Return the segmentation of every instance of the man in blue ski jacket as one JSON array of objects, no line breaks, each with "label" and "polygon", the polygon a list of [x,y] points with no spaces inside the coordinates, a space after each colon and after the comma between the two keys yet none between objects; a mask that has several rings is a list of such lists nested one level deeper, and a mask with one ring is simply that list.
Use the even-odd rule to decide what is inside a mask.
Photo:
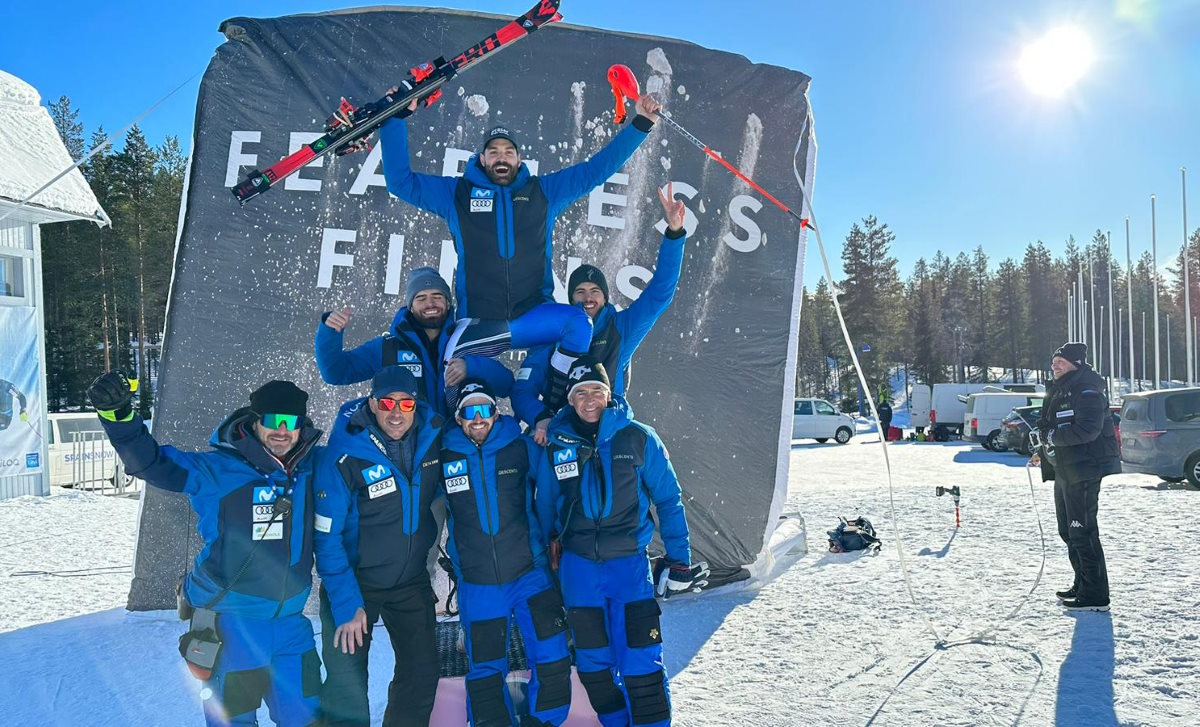
[{"label": "man in blue ski jacket", "polygon": [[566,387],[565,374],[574,358],[586,352],[592,335],[589,318],[573,306],[554,303],[552,236],[555,220],[571,203],[605,181],[627,161],[654,126],[660,105],[648,95],[642,95],[636,105],[638,116],[603,149],[582,164],[534,177],[522,160],[516,135],[507,127],[497,126],[487,132],[481,152],[469,160],[462,178],[414,173],[410,166],[406,121],[392,118],[379,130],[384,172],[388,190],[402,200],[445,218],[456,247],[458,263],[455,283],[460,321],[445,355],[450,358],[472,353],[494,357],[509,349],[556,343],[550,370],[550,395],[559,407]]},{"label": "man in blue ski jacket", "polygon": [[[271,381],[250,394],[250,406],[236,410],[219,425],[209,441],[211,452],[192,453],[157,444],[133,409],[130,382],[122,373],[110,372],[98,377],[87,393],[108,436],[129,473],[158,488],[188,494],[204,544],[183,583],[182,595],[194,610],[192,629],[180,645],[193,673],[205,680],[204,709],[207,725],[258,724],[254,713],[265,699],[272,719],[279,725],[309,725],[315,719],[321,681],[319,657],[315,647],[311,623],[302,611],[311,589],[315,461],[321,448],[315,445],[321,434],[306,417],[307,394],[289,381]],[[203,648],[186,639],[201,630],[201,619],[216,637],[199,640],[220,645],[213,661],[199,667],[190,651]]]},{"label": "man in blue ski jacket", "polygon": [[521,722],[522,727],[562,724],[570,708],[570,663],[562,598],[548,568],[544,541],[534,510],[534,479],[543,451],[522,433],[516,419],[498,413],[495,393],[481,380],[469,380],[462,386],[454,425],[444,430],[440,460],[443,486],[448,502],[448,551],[457,576],[460,617],[470,665],[466,680],[468,718],[474,727],[509,727],[514,724],[512,701],[506,686],[508,634],[514,618],[519,626],[532,674],[529,685],[530,716]]},{"label": "man in blue ski jacket", "polygon": [[[547,448],[538,466],[536,508],[542,529],[552,537],[551,553],[561,552],[558,574],[575,646],[578,674],[604,727],[670,724],[671,712],[668,685],[662,655],[661,612],[655,596],[702,589],[709,571],[705,563],[692,564],[688,531],[679,484],[664,447],[654,430],[633,420],[622,400],[611,397],[611,386],[603,365],[584,357],[572,367],[568,404],[551,422]],[[668,565],[655,585],[646,552],[655,528],[649,506],[655,507]]]},{"label": "man in blue ski jacket", "polygon": [[[582,308],[593,322],[593,333],[588,355],[603,364],[612,379],[613,395],[623,399],[629,382],[630,363],[636,350],[658,319],[670,305],[680,278],[686,234],[683,227],[686,210],[684,203],[673,198],[673,186],[668,184],[666,192],[659,190],[659,197],[666,213],[667,226],[660,246],[654,275],[639,297],[625,309],[617,311],[610,301],[608,282],[600,269],[591,265],[581,265],[571,274],[568,284],[568,294],[573,303]],[[517,416],[532,428],[535,442],[545,446],[548,423],[555,412],[544,405],[541,397],[546,384],[552,351],[550,347],[540,347],[529,352],[518,372],[513,388],[512,405]]]},{"label": "man in blue ski jacket", "polygon": [[437,533],[430,507],[439,491],[438,430],[441,420],[426,403],[418,401],[418,383],[407,368],[397,365],[382,369],[372,380],[370,396],[346,402],[337,415],[319,471],[321,483],[316,502],[316,561],[322,584],[320,591],[323,651],[327,675],[320,699],[326,725],[369,725],[368,654],[376,621],[382,617],[396,658],[383,725],[426,725],[432,711],[440,670],[435,641],[435,599],[425,565]]},{"label": "man in blue ski jacket", "polygon": [[344,350],[344,333],[352,315],[352,308],[346,307],[324,314],[314,336],[314,350],[318,369],[324,381],[336,385],[352,384],[367,380],[385,366],[401,365],[407,368],[419,382],[420,398],[442,417],[447,419],[453,407],[454,399],[446,400],[445,386],[456,386],[469,376],[488,380],[494,386],[501,386],[503,381],[511,379],[511,373],[499,362],[478,355],[448,360],[446,346],[455,326],[449,286],[434,268],[423,267],[412,270],[407,277],[405,304],[396,314],[388,331],[349,350]]}]

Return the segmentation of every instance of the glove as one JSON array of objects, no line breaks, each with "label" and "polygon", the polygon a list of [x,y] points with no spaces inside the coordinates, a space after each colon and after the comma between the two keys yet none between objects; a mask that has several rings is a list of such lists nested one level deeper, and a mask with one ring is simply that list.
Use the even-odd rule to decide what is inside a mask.
[{"label": "glove", "polygon": [[698,594],[708,583],[708,577],[710,570],[706,562],[700,562],[690,566],[677,563],[663,569],[658,578],[656,586],[656,594],[665,599],[671,596],[690,591]]},{"label": "glove", "polygon": [[132,399],[134,386],[124,373],[117,371],[111,371],[101,375],[92,383],[87,392],[88,399],[96,409],[99,416],[110,421],[129,421],[133,418]]},{"label": "glove", "polygon": [[27,411],[22,410],[19,415],[19,419],[23,422],[28,422],[29,420]]}]

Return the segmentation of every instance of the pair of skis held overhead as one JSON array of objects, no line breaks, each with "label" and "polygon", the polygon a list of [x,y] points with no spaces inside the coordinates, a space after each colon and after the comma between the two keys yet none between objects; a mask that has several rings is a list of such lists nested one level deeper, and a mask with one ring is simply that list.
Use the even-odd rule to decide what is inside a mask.
[{"label": "pair of skis held overhead", "polygon": [[[397,86],[395,91],[372,103],[357,108],[342,97],[338,110],[326,121],[325,134],[262,171],[253,170],[231,191],[241,204],[263,193],[307,164],[330,153],[343,155],[367,148],[367,139],[390,118],[402,118],[412,113],[409,108],[416,100],[428,107],[440,98],[444,84],[459,73],[474,66],[547,24],[561,20],[558,0],[541,0],[533,8],[446,62],[443,56],[410,69],[410,75]],[[665,111],[659,116],[686,139],[785,212],[799,221],[803,227],[811,227],[810,223],[760,186],[687,130]],[[623,65],[613,65],[607,73],[616,101],[616,123],[624,120],[626,99],[636,101],[640,95],[639,83],[631,69]]]}]

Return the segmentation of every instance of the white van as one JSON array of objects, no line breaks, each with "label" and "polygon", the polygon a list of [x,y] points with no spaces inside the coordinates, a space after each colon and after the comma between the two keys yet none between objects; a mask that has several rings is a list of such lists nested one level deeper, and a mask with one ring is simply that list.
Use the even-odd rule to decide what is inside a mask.
[{"label": "white van", "polygon": [[855,428],[854,420],[847,415],[839,412],[826,400],[812,398],[796,398],[794,402],[793,431],[792,439],[812,438],[821,444],[833,438],[838,444],[845,444],[853,436]]},{"label": "white van", "polygon": [[50,484],[54,486],[87,486],[93,482],[97,488],[114,478],[117,460],[115,451],[104,433],[95,412],[74,413],[49,413],[47,436]]},{"label": "white van", "polygon": [[929,427],[931,423],[931,390],[928,384],[913,384],[909,397],[910,426],[919,429],[924,429]]},{"label": "white van", "polygon": [[1007,448],[999,440],[1001,433],[1001,420],[1005,417],[1016,407],[1041,404],[1045,395],[1041,393],[985,392],[970,395],[967,399],[963,423],[963,438],[980,443],[988,450],[1003,451]]},{"label": "white van", "polygon": [[965,420],[967,399],[971,394],[992,392],[999,393],[1016,392],[1029,393],[1044,392],[1044,387],[1039,384],[1013,383],[991,384],[969,383],[941,383],[933,385],[930,416],[931,424],[942,436],[938,439],[947,439],[951,431],[965,436],[964,424]]}]

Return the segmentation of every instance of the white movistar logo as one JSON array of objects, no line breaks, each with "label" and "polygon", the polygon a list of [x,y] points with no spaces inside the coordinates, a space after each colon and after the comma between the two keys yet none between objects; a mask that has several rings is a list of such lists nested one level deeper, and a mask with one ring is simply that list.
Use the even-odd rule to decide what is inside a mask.
[{"label": "white movistar logo", "polygon": [[373,479],[381,477],[387,472],[386,468],[382,465],[378,465],[375,467],[367,469],[367,476]]}]

